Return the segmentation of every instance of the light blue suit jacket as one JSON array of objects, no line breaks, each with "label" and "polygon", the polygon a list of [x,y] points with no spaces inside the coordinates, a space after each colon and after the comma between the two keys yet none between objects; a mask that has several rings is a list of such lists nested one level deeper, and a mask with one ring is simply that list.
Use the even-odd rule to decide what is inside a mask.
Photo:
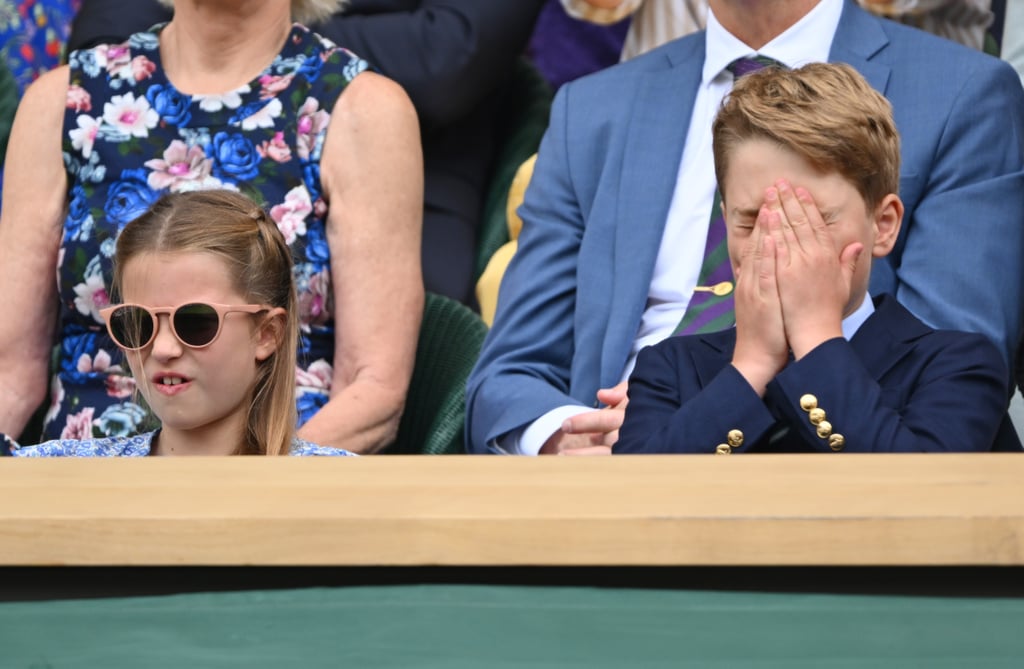
[{"label": "light blue suit jacket", "polygon": [[[594,405],[596,390],[616,384],[623,373],[647,298],[703,64],[705,35],[697,33],[560,89],[520,215],[524,223],[517,252],[502,281],[495,322],[467,387],[467,445],[471,452],[488,452],[491,441],[563,404]],[[890,293],[930,326],[985,333],[996,342],[1012,369],[1024,311],[1024,91],[1013,69],[1001,61],[939,38],[873,16],[846,0],[829,59],[850,64],[892,102],[902,139],[901,196],[907,209],[902,230],[890,258],[873,263],[871,293]]]}]

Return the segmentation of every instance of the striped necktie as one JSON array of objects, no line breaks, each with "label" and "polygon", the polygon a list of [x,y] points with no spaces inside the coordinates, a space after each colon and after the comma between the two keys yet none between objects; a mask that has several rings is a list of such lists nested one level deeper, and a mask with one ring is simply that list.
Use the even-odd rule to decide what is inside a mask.
[{"label": "striped necktie", "polygon": [[[721,206],[721,193],[716,189],[713,202],[703,260],[696,287],[684,314],[672,335],[686,335],[720,331],[733,325],[735,321],[733,294],[734,282],[727,246],[725,221]],[[732,62],[727,68],[736,79],[768,66],[784,67],[781,63],[762,55],[749,58],[742,58]]]}]

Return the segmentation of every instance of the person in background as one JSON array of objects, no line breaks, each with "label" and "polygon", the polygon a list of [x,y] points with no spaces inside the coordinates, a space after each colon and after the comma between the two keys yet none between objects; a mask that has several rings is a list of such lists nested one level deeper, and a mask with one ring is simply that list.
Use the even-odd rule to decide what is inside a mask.
[{"label": "person in background", "polygon": [[629,17],[610,25],[580,20],[570,16],[558,0],[546,0],[537,19],[526,54],[555,92],[564,83],[610,66],[617,62],[630,25]]},{"label": "person in background", "polygon": [[566,12],[574,18],[602,25],[614,24],[631,17],[631,22],[621,53],[621,60],[627,60],[675,39],[703,29],[706,24],[707,0],[560,0]]},{"label": "person in background", "polygon": [[237,192],[212,190],[175,193],[163,196],[145,214],[127,224],[116,242],[112,296],[124,301],[101,310],[112,340],[123,352],[137,389],[162,425],[159,429],[138,435],[76,440],[56,440],[33,446],[9,446],[14,456],[282,455],[351,455],[347,451],[311,444],[295,437],[296,418],[294,374],[298,327],[298,304],[292,273],[291,252],[277,226],[262,208]]},{"label": "person in background", "polygon": [[[363,57],[375,70],[401,84],[415,106],[420,122],[425,176],[421,265],[426,289],[474,306],[473,292],[477,238],[491,165],[498,152],[500,113],[504,104],[503,86],[526,45],[543,0],[350,0],[341,10],[310,25],[315,32]],[[171,18],[171,12],[155,0],[84,0],[70,36],[71,49],[124,40],[129,35]]]},{"label": "person in background", "polygon": [[887,17],[979,50],[984,50],[986,46],[986,34],[993,21],[992,0],[858,0],[863,7],[881,16]]},{"label": "person in background", "polygon": [[848,65],[813,63],[796,70],[766,68],[737,80],[713,124],[713,151],[727,234],[728,252],[736,280],[736,328],[708,334],[671,337],[641,351],[629,382],[629,403],[614,453],[881,452],[990,451],[1005,414],[1008,379],[1006,364],[992,342],[980,334],[932,330],[886,294],[873,299],[866,294],[872,261],[891,252],[902,224],[903,206],[898,196],[900,147],[890,104]]},{"label": "person in background", "polygon": [[0,0],[0,192],[2,192],[4,155],[6,151],[6,143],[14,113],[14,107],[28,85],[43,73],[60,64],[72,19],[80,4],[80,0]]},{"label": "person in background", "polygon": [[[119,231],[165,193],[205,189],[238,189],[263,205],[281,230],[293,253],[301,330],[296,375],[299,436],[311,442],[370,453],[390,443],[396,434],[412,369],[424,296],[419,260],[422,207],[422,165],[416,112],[398,84],[368,70],[367,62],[292,21],[329,15],[338,7],[334,0],[263,0],[177,0],[172,22],[119,43],[71,52],[68,65],[48,72],[29,88],[19,107],[9,145],[3,209],[0,215],[0,263],[4,267],[9,309],[20,318],[0,321],[0,433],[21,435],[50,388],[42,431],[24,433],[25,440],[122,436],[137,432],[146,412],[132,400],[132,383],[114,361],[115,346],[104,330],[100,310],[109,305],[113,252]],[[47,385],[54,340],[57,345],[54,375]]]},{"label": "person in background", "polygon": [[[676,38],[704,29],[706,22],[708,0],[560,0],[567,11],[572,17],[604,25],[618,22],[632,15],[633,19],[622,52],[622,60],[627,60]],[[992,22],[991,0],[857,0],[862,7],[879,15],[905,23],[953,40],[979,50],[984,49],[986,30]]]},{"label": "person in background", "polygon": [[1006,5],[1005,23],[1002,37],[1001,54],[1002,58],[1011,64],[1024,82],[1024,0],[1007,0]]},{"label": "person in background", "polygon": [[[731,271],[712,230],[716,190],[710,141],[711,120],[737,76],[769,59],[789,67],[824,61],[849,63],[891,101],[903,144],[899,193],[906,210],[892,253],[873,266],[869,294],[889,293],[929,326],[983,333],[995,342],[1011,370],[1024,320],[1024,225],[1024,89],[1008,64],[947,40],[873,16],[851,0],[711,0],[707,29],[565,86],[556,95],[549,124],[520,213],[523,223],[516,252],[502,281],[495,320],[467,387],[467,447],[474,453],[607,453],[618,437],[627,401],[627,380],[638,351],[678,331],[718,330],[731,325]],[[726,279],[703,282],[704,268],[727,273]]]}]

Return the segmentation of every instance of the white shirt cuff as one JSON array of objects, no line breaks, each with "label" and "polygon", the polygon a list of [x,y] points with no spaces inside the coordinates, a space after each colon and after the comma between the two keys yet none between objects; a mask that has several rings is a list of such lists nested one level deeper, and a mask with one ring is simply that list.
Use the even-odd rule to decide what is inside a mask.
[{"label": "white shirt cuff", "polygon": [[523,455],[537,455],[546,441],[560,429],[564,421],[573,416],[593,411],[593,409],[577,405],[565,405],[554,409],[546,413],[525,427],[513,430],[493,441],[490,445],[495,452],[506,454]]}]

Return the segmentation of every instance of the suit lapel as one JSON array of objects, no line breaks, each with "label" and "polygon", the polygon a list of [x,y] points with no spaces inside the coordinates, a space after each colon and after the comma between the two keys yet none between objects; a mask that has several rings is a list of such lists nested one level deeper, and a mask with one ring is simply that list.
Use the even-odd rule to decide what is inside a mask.
[{"label": "suit lapel", "polygon": [[700,345],[693,348],[691,356],[699,381],[701,389],[707,387],[726,365],[730,364],[735,344],[735,328],[704,335],[698,335],[700,339]]},{"label": "suit lapel", "polygon": [[874,56],[887,47],[889,40],[876,17],[863,10],[852,0],[846,0],[841,18],[831,46],[829,62],[844,62],[854,67],[878,91],[885,94],[892,69],[883,63],[873,60]]},{"label": "suit lapel", "polygon": [[615,214],[615,239],[611,301],[608,330],[601,356],[601,382],[604,387],[617,383],[627,359],[646,304],[653,272],[674,190],[704,58],[704,39],[701,33],[677,43],[679,48],[665,52],[672,65],[661,71],[645,73],[638,83],[629,121],[630,127],[622,158],[618,203]]},{"label": "suit lapel", "polygon": [[917,319],[889,295],[883,295],[876,299],[876,311],[857,331],[850,343],[873,378],[879,380],[895,365],[912,351],[917,339],[929,333],[930,329]]}]

